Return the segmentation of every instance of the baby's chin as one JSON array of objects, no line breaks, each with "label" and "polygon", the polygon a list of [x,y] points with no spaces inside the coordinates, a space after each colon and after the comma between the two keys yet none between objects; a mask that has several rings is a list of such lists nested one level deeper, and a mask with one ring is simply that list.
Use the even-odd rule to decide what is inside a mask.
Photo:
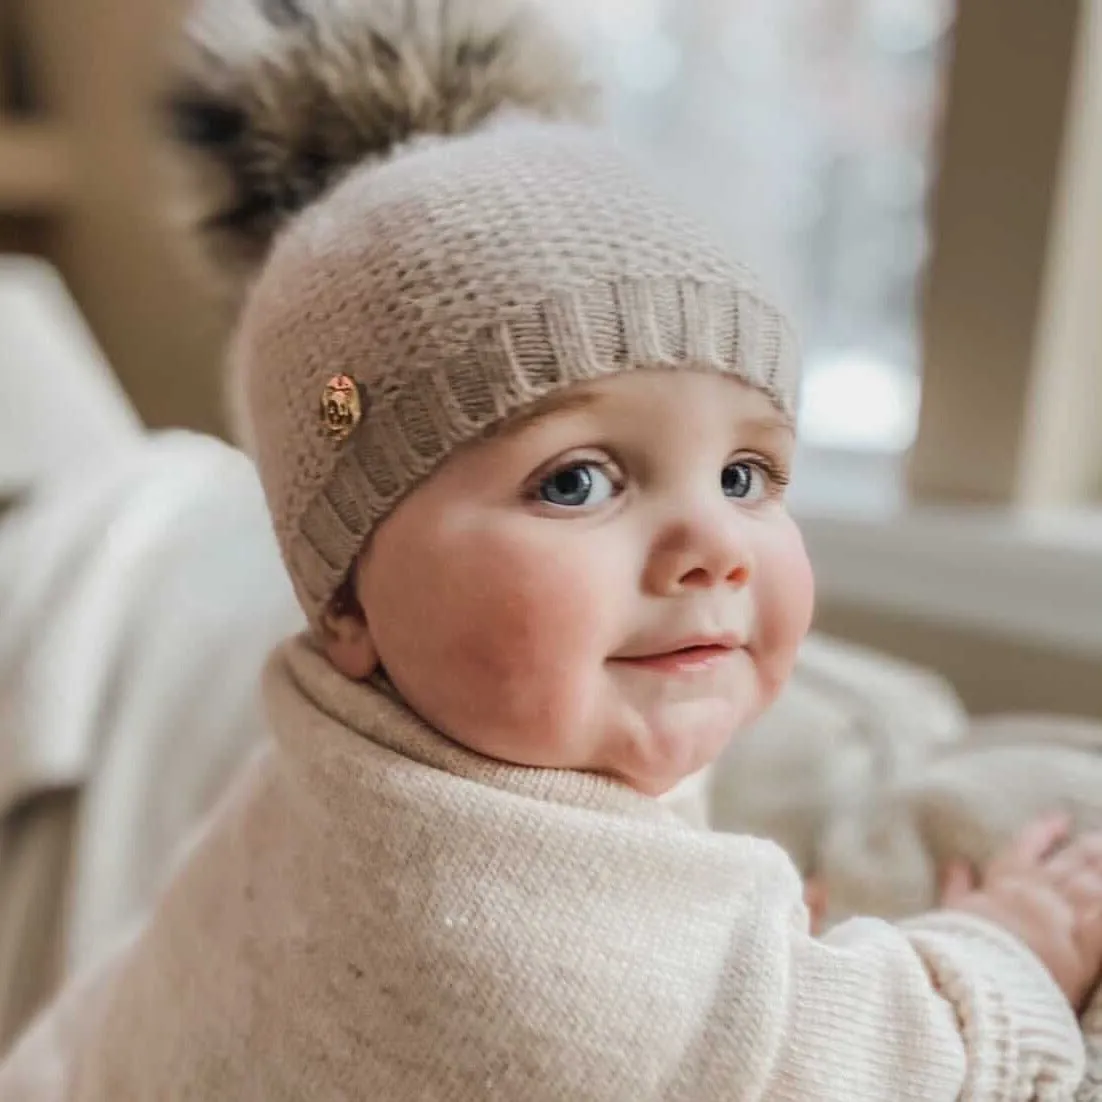
[{"label": "baby's chin", "polygon": [[449,739],[486,757],[529,768],[563,769],[612,776],[647,796],[661,796],[714,762],[743,727],[761,712],[760,688],[755,678],[743,676],[737,682],[706,686],[667,685],[644,692],[606,683],[593,693],[574,693],[571,706],[557,711],[552,707],[448,715],[447,708],[426,718]]},{"label": "baby's chin", "polygon": [[614,762],[609,770],[637,790],[651,796],[663,795],[688,778],[704,770],[718,759],[738,732],[759,709],[748,701],[734,705],[725,698],[702,699],[667,705],[657,714],[635,716],[630,737],[623,742],[624,749],[618,762]]}]

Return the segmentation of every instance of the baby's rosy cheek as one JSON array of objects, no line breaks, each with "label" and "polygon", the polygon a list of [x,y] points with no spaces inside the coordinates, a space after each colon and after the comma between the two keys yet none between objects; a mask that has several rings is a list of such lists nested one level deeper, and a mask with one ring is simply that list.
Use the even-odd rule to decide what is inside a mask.
[{"label": "baby's rosy cheek", "polygon": [[802,641],[810,626],[814,602],[814,578],[800,533],[792,521],[787,519],[766,548],[763,563],[765,598],[768,608],[768,615],[774,622],[771,634],[776,636],[778,645]]},{"label": "baby's rosy cheek", "polygon": [[814,577],[809,563],[801,549],[798,559],[792,563],[787,586],[788,615],[791,633],[799,643],[810,629],[814,608]]},{"label": "baby's rosy cheek", "polygon": [[508,593],[499,595],[492,608],[488,609],[471,642],[472,649],[481,652],[483,661],[500,676],[549,683],[558,680],[577,662],[583,652],[589,609],[569,598],[559,599],[546,587],[536,586],[529,589],[511,587]]},{"label": "baby's rosy cheek", "polygon": [[596,660],[597,644],[603,633],[597,600],[563,569],[550,566],[546,571],[526,568],[517,571],[498,595],[472,646],[482,652],[485,667],[494,671],[491,679],[508,686],[502,697],[508,701],[508,710],[528,724],[549,722],[552,727],[569,721],[580,684]]},{"label": "baby's rosy cheek", "polygon": [[758,663],[764,694],[769,701],[778,693],[790,674],[795,662],[797,652],[810,626],[813,607],[814,586],[812,573],[798,531],[793,526],[773,533],[774,538],[759,551],[759,570],[757,595],[759,644]]}]

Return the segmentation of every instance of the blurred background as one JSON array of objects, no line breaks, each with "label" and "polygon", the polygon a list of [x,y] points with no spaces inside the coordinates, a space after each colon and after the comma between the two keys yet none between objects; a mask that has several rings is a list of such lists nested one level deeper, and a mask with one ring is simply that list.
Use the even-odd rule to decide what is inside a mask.
[{"label": "blurred background", "polygon": [[[802,405],[803,445],[793,498],[820,578],[819,628],[938,669],[975,709],[1036,708],[1102,716],[1102,142],[1102,2],[1087,0],[553,0],[592,50],[608,90],[611,123],[652,157],[656,171],[703,212],[790,306],[805,339],[807,370]],[[31,423],[42,408],[57,427],[49,445],[109,430],[80,423],[107,387],[151,430],[174,426],[225,435],[221,352],[229,322],[171,245],[149,107],[178,7],[167,0],[5,0],[0,11],[0,401],[8,476],[35,445]],[[77,359],[102,375],[96,384],[66,374]]]}]

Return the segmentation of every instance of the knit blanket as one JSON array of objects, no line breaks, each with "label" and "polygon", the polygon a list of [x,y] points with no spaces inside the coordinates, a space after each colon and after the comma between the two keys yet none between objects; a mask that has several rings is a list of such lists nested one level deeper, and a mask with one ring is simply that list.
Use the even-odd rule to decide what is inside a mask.
[{"label": "knit blanket", "polygon": [[0,1100],[259,1102],[385,1099],[389,1102],[561,1102],[883,1100],[1067,1098],[1083,1074],[1082,1040],[1070,1010],[1038,961],[1015,940],[979,920],[942,913],[897,926],[871,919],[845,923],[821,940],[810,937],[800,878],[784,852],[772,842],[695,830],[662,805],[610,780],[578,773],[520,768],[476,756],[426,727],[385,690],[343,680],[303,638],[277,650],[264,679],[275,738],[227,798],[138,935],[33,1029],[0,1072]]}]

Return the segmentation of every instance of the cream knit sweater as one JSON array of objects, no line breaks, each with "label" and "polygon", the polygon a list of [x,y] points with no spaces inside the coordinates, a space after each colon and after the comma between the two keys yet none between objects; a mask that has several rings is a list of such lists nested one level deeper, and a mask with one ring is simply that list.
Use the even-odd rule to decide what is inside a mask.
[{"label": "cream knit sweater", "polygon": [[845,924],[821,941],[809,937],[799,878],[787,857],[772,842],[694,831],[662,806],[610,781],[572,773],[521,769],[481,758],[443,739],[382,692],[344,680],[301,638],[276,651],[265,679],[276,735],[220,809],[140,935],[34,1028],[0,1073],[0,1098],[7,1102],[174,1102],[378,1099],[393,1102],[723,1100],[992,1100],[1070,1098],[1083,1070],[1082,1042],[1072,1012],[1037,960],[1011,937],[965,916],[934,915],[898,927],[868,919]]}]

